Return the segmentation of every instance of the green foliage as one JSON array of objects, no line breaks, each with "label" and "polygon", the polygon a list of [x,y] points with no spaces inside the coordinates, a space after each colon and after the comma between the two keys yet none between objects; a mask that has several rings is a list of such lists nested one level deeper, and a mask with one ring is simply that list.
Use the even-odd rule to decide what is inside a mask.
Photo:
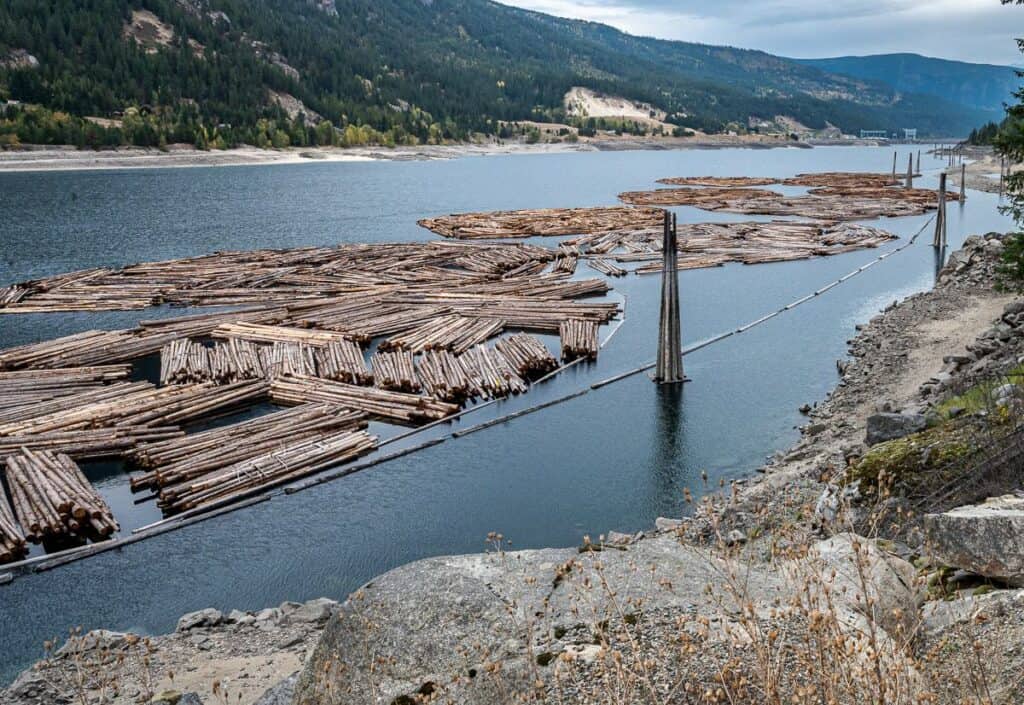
[{"label": "green foliage", "polygon": [[993,144],[999,132],[1000,126],[992,120],[981,127],[972,129],[967,139],[968,144],[979,146],[989,145]]},{"label": "green foliage", "polygon": [[[564,122],[563,95],[577,85],[647,103],[668,114],[667,122],[680,127],[714,132],[731,122],[745,125],[749,117],[790,116],[814,128],[833,123],[848,131],[915,124],[924,135],[977,124],[976,115],[934,97],[897,93],[886,84],[850,79],[759,52],[634,37],[600,24],[566,20],[480,0],[337,0],[338,16],[330,16],[305,0],[22,0],[0,2],[0,58],[19,48],[38,58],[39,67],[0,69],[0,95],[73,116],[118,119],[131,108],[138,109],[141,121],[118,132],[82,127],[72,143],[94,146],[118,135],[118,142],[154,146],[183,142],[216,147],[242,144],[326,145],[436,143],[495,133],[503,123],[519,121]],[[167,45],[140,44],[123,34],[134,10],[149,10],[175,31]],[[320,116],[296,120],[270,99],[271,91],[292,96]],[[633,123],[610,128],[635,135],[648,128]],[[52,141],[67,137],[42,131],[31,136]],[[851,96],[826,100],[817,95]]]},{"label": "green foliage", "polygon": [[[1024,161],[1024,86],[1014,93],[1018,103],[1007,107],[1006,116],[994,140],[995,149],[1012,164],[1018,164]],[[1005,247],[1000,268],[1001,282],[1004,288],[1024,293],[1024,233],[1019,232],[1004,241]],[[1009,203],[1001,209],[1011,215],[1019,227],[1024,224],[1024,172],[1016,171],[1008,177],[1006,187]],[[1017,39],[1018,47],[1024,54],[1024,39]],[[1003,0],[1003,4],[1010,4],[1010,0]],[[1024,76],[1024,72],[1018,72],[1018,76]],[[1019,0],[1015,4],[1024,4]]]}]

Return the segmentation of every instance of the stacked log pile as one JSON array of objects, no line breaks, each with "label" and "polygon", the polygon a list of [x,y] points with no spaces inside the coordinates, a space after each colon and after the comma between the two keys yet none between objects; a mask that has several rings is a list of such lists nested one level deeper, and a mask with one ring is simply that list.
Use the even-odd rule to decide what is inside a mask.
[{"label": "stacked log pile", "polygon": [[260,346],[252,342],[235,338],[231,338],[226,341],[216,343],[210,348],[209,353],[211,380],[220,383],[230,383],[242,380],[257,379],[263,378],[267,374]]},{"label": "stacked log pile", "polygon": [[439,420],[458,411],[458,406],[431,397],[385,390],[374,387],[364,387],[310,377],[279,377],[270,382],[270,398],[275,403],[287,406],[316,402],[325,402],[364,412],[372,417],[387,421],[410,425]]},{"label": "stacked log pile", "polygon": [[515,394],[525,393],[529,387],[501,352],[480,344],[460,356],[460,361],[475,390],[484,398],[500,398]]},{"label": "stacked log pile", "polygon": [[421,391],[421,386],[416,374],[413,353],[405,349],[392,352],[377,352],[371,358],[375,386],[383,389],[411,393],[415,393]]},{"label": "stacked log pile", "polygon": [[625,276],[628,272],[627,270],[618,266],[606,258],[593,258],[586,261],[589,267],[607,276],[618,277]]},{"label": "stacked log pile", "polygon": [[318,376],[331,380],[356,385],[368,385],[373,384],[374,378],[373,373],[367,369],[361,348],[353,341],[343,339],[315,349],[314,353],[316,358]]},{"label": "stacked log pile", "polygon": [[557,368],[559,364],[543,343],[532,335],[520,333],[498,341],[495,346],[496,350],[503,355],[514,370],[522,377],[529,379],[537,378]]},{"label": "stacked log pile", "polygon": [[652,209],[633,209],[613,206],[607,207],[549,209],[482,212],[455,214],[417,221],[419,225],[435,233],[449,238],[470,239],[518,238],[540,236],[574,235],[612,230],[653,227],[661,222],[662,217],[659,211]]},{"label": "stacked log pile", "polygon": [[14,407],[37,404],[61,397],[104,386],[127,379],[131,369],[129,365],[111,365],[92,367],[48,369],[0,372],[0,411]]},{"label": "stacked log pile", "polygon": [[25,368],[60,368],[108,365],[127,361],[159,352],[164,345],[179,337],[172,333],[145,336],[141,336],[130,330],[111,331],[88,331],[52,340],[0,350],[0,370],[9,370]]},{"label": "stacked log pile", "polygon": [[97,459],[123,456],[140,444],[156,442],[181,437],[185,435],[177,426],[136,426],[131,425],[94,429],[89,428],[66,431],[51,431],[5,436],[0,435],[0,464],[7,457],[18,453],[24,448],[62,453],[76,459]]},{"label": "stacked log pile", "polygon": [[575,272],[578,261],[579,252],[567,252],[560,250],[552,266],[552,271],[561,273],[572,274]]},{"label": "stacked log pile", "polygon": [[139,466],[151,470],[131,478],[132,490],[159,489],[198,478],[240,461],[258,456],[293,442],[313,438],[321,438],[338,432],[364,429],[367,424],[365,414],[330,404],[306,404],[294,408],[275,412],[249,420],[162,442],[141,444],[131,453],[131,457]]},{"label": "stacked log pile", "polygon": [[[730,223],[704,223],[682,224],[678,226],[679,243],[678,266],[679,270],[722,265],[729,262],[752,264],[834,255],[865,248],[872,248],[897,237],[889,232],[869,226],[851,223],[826,224],[815,222],[777,221],[765,222],[749,221]],[[662,265],[662,232],[658,230],[611,234],[582,242],[590,251],[599,250],[604,259],[612,258],[623,263],[644,263],[633,271],[639,274],[660,272]]]},{"label": "stacked log pile", "polygon": [[279,342],[261,349],[261,355],[263,362],[263,367],[267,375],[271,377],[282,375],[297,376],[317,376],[317,370],[314,346],[302,343],[288,342]]},{"label": "stacked log pile", "polygon": [[23,453],[6,458],[6,479],[11,492],[13,509],[27,539],[35,543],[47,540],[61,541],[111,536],[119,528],[107,504],[86,478],[74,461],[66,455],[26,449]]},{"label": "stacked log pile", "polygon": [[781,197],[777,192],[758,188],[722,188],[706,187],[704,188],[673,188],[619,193],[618,198],[625,203],[638,206],[693,206],[709,210],[720,210],[723,204],[775,197]]},{"label": "stacked log pile", "polygon": [[562,323],[560,329],[560,338],[561,356],[563,360],[571,360],[581,357],[592,360],[597,358],[599,345],[598,336],[598,325],[592,321],[571,319]]},{"label": "stacked log pile", "polygon": [[0,416],[0,438],[27,435],[93,429],[98,427],[173,426],[236,407],[250,405],[266,397],[268,386],[264,380],[251,380],[220,386],[208,383],[157,388],[148,382],[120,383],[70,396],[59,398],[35,408],[18,408]]},{"label": "stacked log pile", "polygon": [[397,296],[391,300],[406,306],[443,303],[462,316],[503,320],[508,327],[556,333],[561,322],[571,318],[578,318],[606,322],[615,316],[620,310],[618,303],[581,303],[573,301],[540,299],[520,297],[466,294],[433,294]]},{"label": "stacked log pile", "polygon": [[2,489],[0,487],[0,564],[22,559],[27,553],[28,549],[26,540]]},{"label": "stacked log pile", "polygon": [[186,384],[206,381],[212,379],[211,361],[209,351],[205,346],[198,342],[187,339],[179,339],[171,342],[162,348],[160,355],[160,385],[177,384]]},{"label": "stacked log pile", "polygon": [[778,184],[779,180],[772,177],[732,177],[710,176],[697,176],[695,177],[673,177],[658,179],[658,183],[679,186],[739,188]]},{"label": "stacked log pile", "polygon": [[477,386],[463,363],[464,356],[456,355],[446,350],[427,350],[420,359],[417,368],[417,374],[428,394],[443,401],[461,405],[469,399],[484,395],[483,390]]},{"label": "stacked log pile", "polygon": [[172,514],[216,503],[231,501],[285,482],[290,482],[339,464],[348,462],[373,450],[378,438],[360,430],[343,432],[306,439],[291,441],[270,451],[235,463],[190,481],[164,488],[160,494],[159,503],[165,512]]},{"label": "stacked log pile", "polygon": [[447,349],[459,354],[473,346],[481,343],[501,333],[506,324],[506,320],[491,318],[477,318],[454,314],[432,319],[421,326],[385,340],[379,346],[381,350],[401,349],[416,352],[435,349]]},{"label": "stacked log pile", "polygon": [[212,337],[226,339],[238,339],[264,344],[285,343],[300,344],[314,346],[322,346],[345,339],[343,335],[330,331],[267,325],[245,322],[238,323],[223,323],[213,330]]}]

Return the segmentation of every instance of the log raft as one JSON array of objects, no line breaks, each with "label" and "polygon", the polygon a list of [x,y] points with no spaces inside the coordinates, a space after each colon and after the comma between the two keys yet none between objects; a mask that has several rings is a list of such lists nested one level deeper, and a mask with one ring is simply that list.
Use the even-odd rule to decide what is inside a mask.
[{"label": "log raft", "polygon": [[598,353],[598,326],[595,322],[576,319],[571,319],[562,323],[560,329],[560,336],[561,356],[563,361],[570,361],[581,357],[591,360],[596,360]]}]

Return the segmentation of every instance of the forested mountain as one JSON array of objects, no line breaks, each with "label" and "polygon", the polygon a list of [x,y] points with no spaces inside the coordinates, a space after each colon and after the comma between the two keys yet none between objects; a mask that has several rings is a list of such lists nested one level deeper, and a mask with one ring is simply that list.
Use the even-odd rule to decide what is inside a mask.
[{"label": "forested mountain", "polygon": [[932,96],[902,93],[882,82],[832,74],[808,65],[759,52],[630,36],[601,24],[567,20],[480,0],[4,0],[0,5],[0,98],[40,105],[55,113],[8,107],[6,121],[0,122],[0,140],[26,142],[95,144],[194,142],[202,146],[383,142],[398,143],[462,139],[474,132],[498,134],[502,120],[564,121],[563,96],[575,85],[644,102],[666,113],[670,124],[710,131],[783,115],[813,128],[834,124],[846,131],[917,126],[922,134],[964,134],[990,114]]},{"label": "forested mountain", "polygon": [[799,62],[826,71],[867,80],[885,81],[900,91],[937,96],[969,108],[988,111],[993,119],[998,120],[1003,116],[1003,102],[1011,102],[1012,94],[1021,82],[1014,68],[988,64],[978,64],[934,58],[908,53],[899,53],[858,57],[853,56],[805,60]]}]

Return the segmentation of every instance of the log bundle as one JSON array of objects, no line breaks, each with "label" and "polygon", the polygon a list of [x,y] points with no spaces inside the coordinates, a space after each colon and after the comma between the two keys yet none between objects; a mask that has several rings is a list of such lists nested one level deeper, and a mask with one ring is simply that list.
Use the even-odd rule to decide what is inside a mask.
[{"label": "log bundle", "polygon": [[212,371],[209,350],[201,343],[187,339],[179,339],[170,342],[162,348],[160,355],[160,385],[177,384],[186,384],[206,381],[212,379]]},{"label": "log bundle", "polygon": [[318,376],[330,380],[343,382],[355,385],[368,385],[373,384],[374,378],[373,374],[366,366],[362,350],[357,344],[350,340],[344,339],[314,349]]},{"label": "log bundle", "polygon": [[420,359],[417,368],[417,375],[428,394],[444,401],[461,405],[469,399],[484,395],[484,391],[475,383],[473,377],[463,363],[463,356],[456,355],[446,350],[427,350]]},{"label": "log bundle", "polygon": [[557,361],[542,342],[532,335],[520,333],[498,341],[495,346],[496,350],[503,355],[513,369],[522,377],[530,380],[544,375],[558,367]]},{"label": "log bundle", "polygon": [[377,352],[371,358],[375,386],[383,389],[411,393],[415,393],[421,391],[421,386],[416,374],[413,353],[405,349],[392,352]]},{"label": "log bundle", "polygon": [[24,448],[35,450],[46,450],[57,453],[64,453],[77,460],[113,458],[123,456],[140,444],[156,442],[185,436],[178,426],[136,426],[130,425],[92,429],[82,429],[66,431],[48,431],[6,436],[0,436],[0,464],[7,457],[18,453]]},{"label": "log bundle", "polygon": [[418,352],[425,350],[440,349],[450,350],[458,354],[501,333],[507,323],[504,319],[490,318],[479,318],[454,314],[432,319],[425,324],[383,341],[380,346],[381,350],[400,349]]},{"label": "log bundle", "polygon": [[660,223],[662,217],[659,211],[654,209],[634,209],[613,206],[608,207],[544,209],[464,213],[420,220],[419,225],[435,233],[449,238],[470,239],[518,238],[540,236],[574,235],[612,230],[652,227]]},{"label": "log bundle", "polygon": [[27,543],[24,535],[1,487],[0,488],[0,564],[18,560],[24,557],[28,551]]},{"label": "log bundle", "polygon": [[392,391],[371,387],[363,387],[311,377],[278,377],[270,381],[270,397],[273,402],[288,406],[316,402],[325,402],[364,412],[373,417],[392,422],[413,425],[442,419],[458,411],[459,406],[431,397]]},{"label": "log bundle", "polygon": [[171,514],[194,509],[207,505],[229,501],[316,473],[329,467],[350,461],[373,450],[378,438],[360,430],[348,431],[288,442],[274,449],[232,464],[192,480],[164,488],[160,493],[159,503],[165,512]]},{"label": "log bundle", "polygon": [[560,343],[562,359],[567,361],[582,357],[593,361],[597,358],[599,345],[598,338],[598,325],[592,321],[572,319],[562,323],[560,330]]},{"label": "log bundle", "polygon": [[279,342],[261,349],[261,355],[265,372],[270,377],[282,375],[299,376],[317,376],[315,350],[314,346],[303,343],[287,342]]},{"label": "log bundle", "polygon": [[8,457],[5,462],[7,483],[10,490],[14,512],[29,541],[37,543],[47,540],[59,541],[80,540],[111,536],[119,527],[107,504],[87,479],[73,460],[66,455],[27,449],[20,454]]},{"label": "log bundle", "polygon": [[130,478],[133,492],[147,488],[157,490],[201,477],[233,464],[268,452],[293,442],[313,438],[322,438],[340,431],[358,430],[367,427],[366,414],[334,405],[313,403],[271,413],[253,419],[166,441],[138,445],[130,455],[137,465],[150,471]]},{"label": "log bundle", "polygon": [[[893,234],[875,227],[852,223],[825,224],[816,222],[778,221],[761,221],[678,224],[679,250],[677,259],[679,270],[718,266],[731,262],[754,264],[829,256],[866,248],[873,248],[897,237]],[[591,251],[600,252],[602,260],[613,259],[622,263],[641,263],[633,271],[639,274],[660,272],[662,267],[662,232],[657,230],[616,233],[579,240],[579,244]]]},{"label": "log bundle", "polygon": [[131,369],[129,365],[110,365],[108,366],[9,371],[0,373],[0,411],[19,406],[34,405],[60,397],[68,396],[87,390],[99,388],[116,382],[125,381],[129,376]]},{"label": "log bundle", "polygon": [[472,386],[484,398],[500,398],[515,394],[525,393],[528,389],[528,385],[513,367],[505,356],[498,351],[485,345],[477,345],[459,357],[464,369],[472,382]]}]

